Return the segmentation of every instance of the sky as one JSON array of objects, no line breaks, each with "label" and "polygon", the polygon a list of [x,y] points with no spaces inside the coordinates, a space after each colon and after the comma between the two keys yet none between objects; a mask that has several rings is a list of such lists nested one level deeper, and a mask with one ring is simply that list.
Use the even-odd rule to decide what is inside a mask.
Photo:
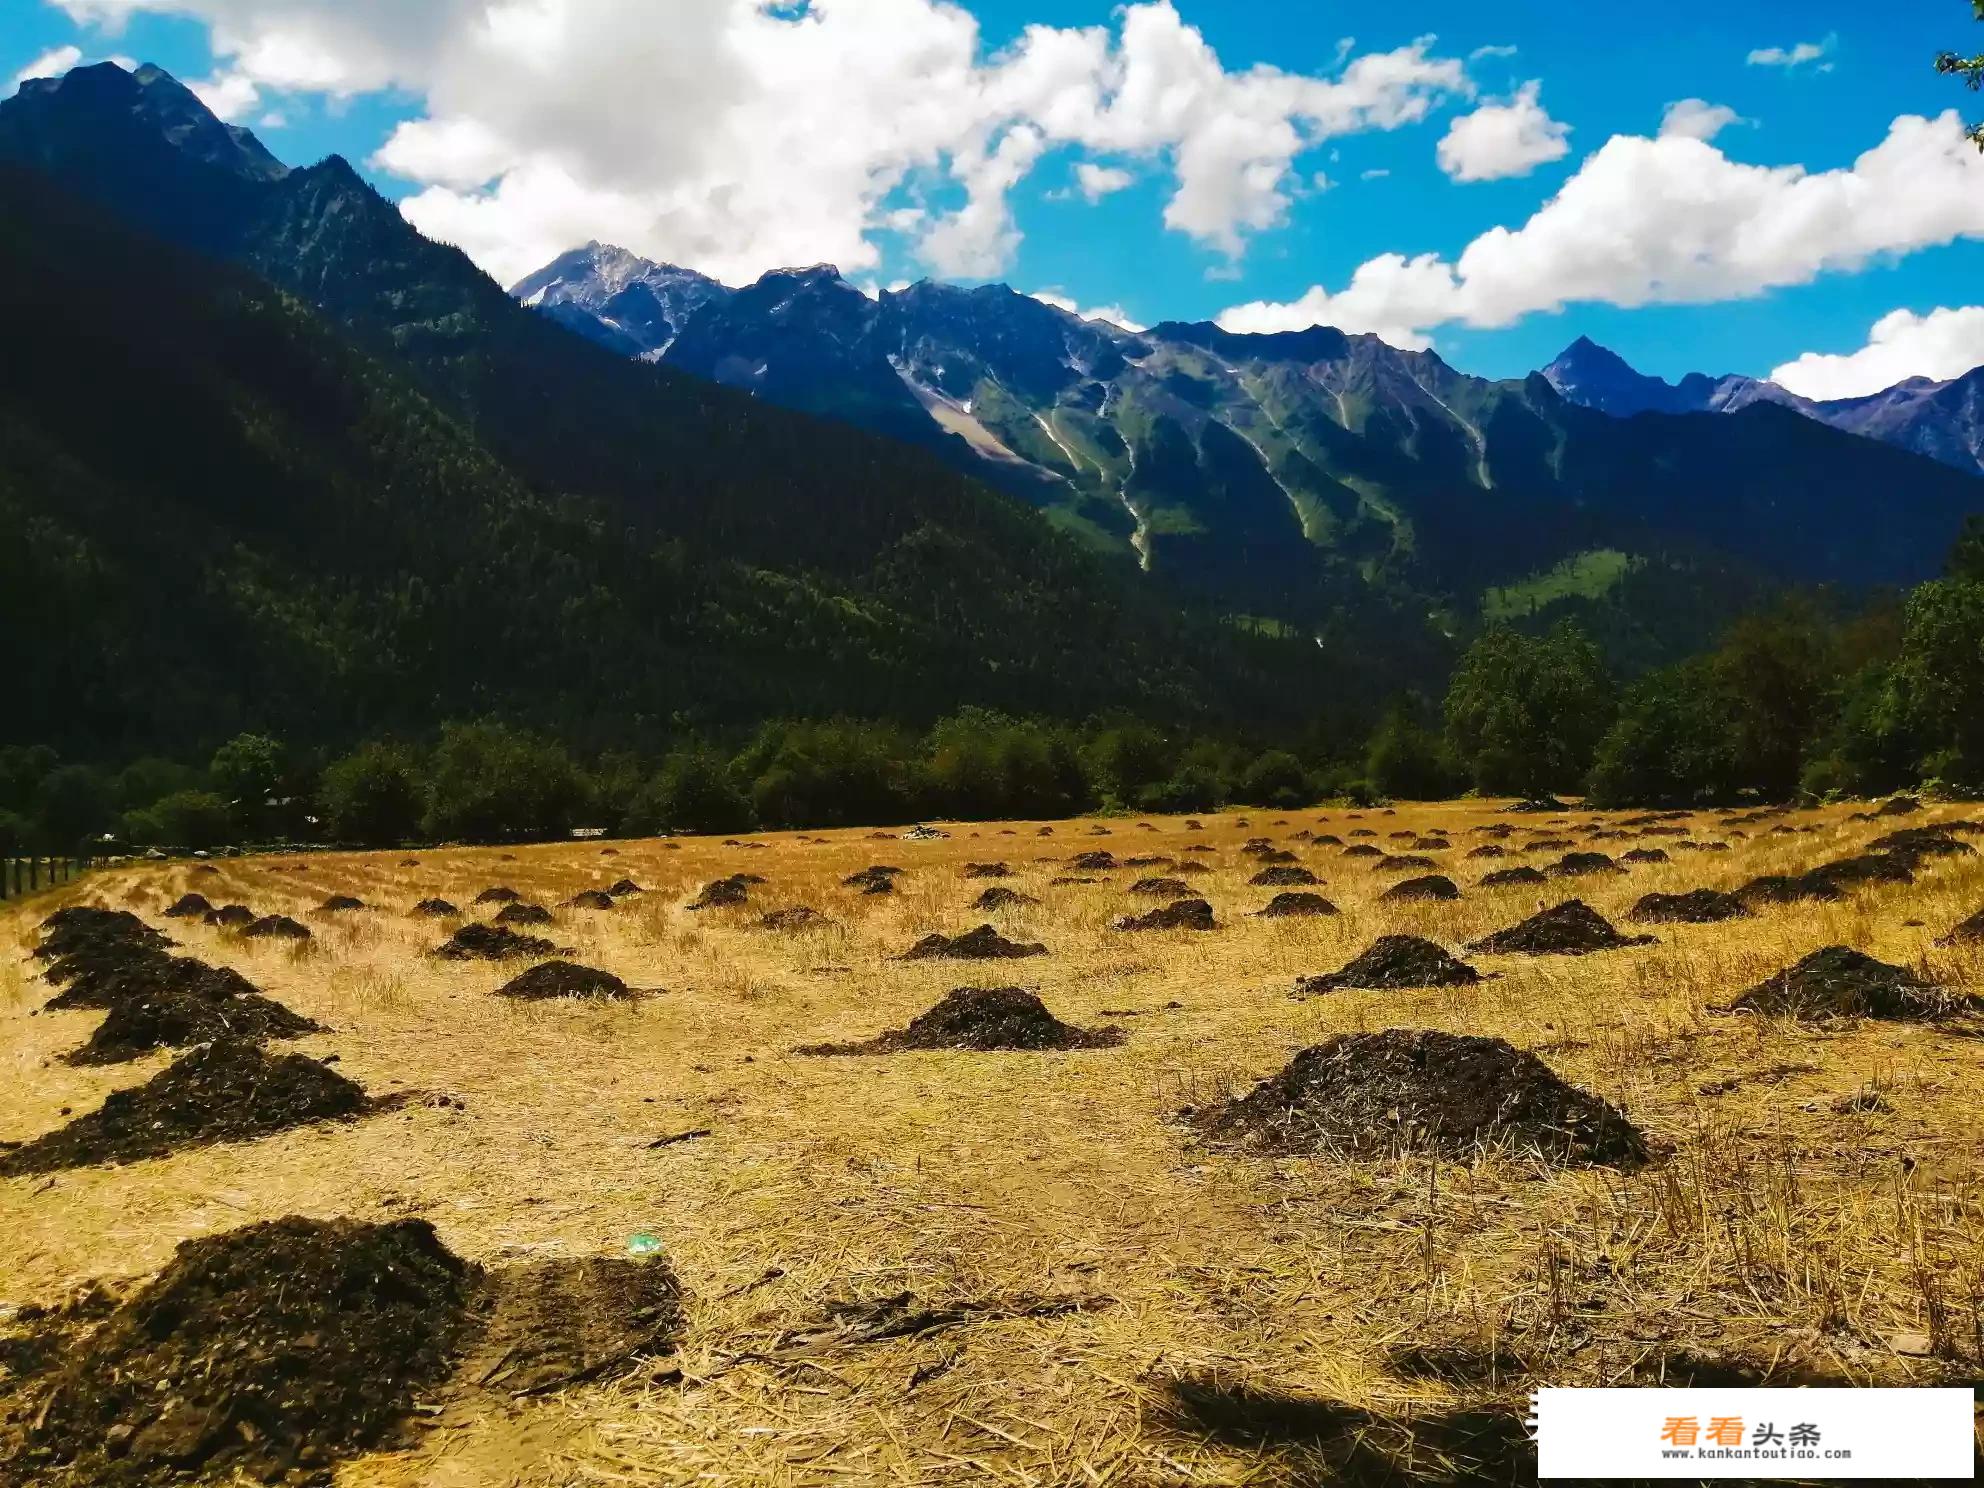
[{"label": "sky", "polygon": [[994,281],[1128,324],[1214,319],[1237,331],[1327,324],[1437,351],[1456,367],[1487,376],[1522,376],[1585,334],[1649,372],[1771,375],[1808,397],[1857,396],[1910,376],[1953,377],[1984,359],[1984,159],[1963,132],[1984,101],[1932,69],[1939,50],[1984,51],[1964,0],[1563,5],[1562,0],[1426,0],[1380,5],[1353,0],[682,0],[5,0],[0,6],[0,89],[86,61],[157,62],[293,165],[342,153],[429,235],[456,243],[505,284],[591,238],[742,284],[773,267],[830,261],[871,291],[921,278]]}]

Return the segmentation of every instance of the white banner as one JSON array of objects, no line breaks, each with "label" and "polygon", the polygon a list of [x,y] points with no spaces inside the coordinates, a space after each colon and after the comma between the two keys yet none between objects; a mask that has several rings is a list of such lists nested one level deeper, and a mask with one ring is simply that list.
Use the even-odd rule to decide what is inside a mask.
[{"label": "white banner", "polygon": [[1539,1478],[1870,1478],[1973,1479],[1973,1391],[1966,1388],[1544,1388],[1534,1396]]}]

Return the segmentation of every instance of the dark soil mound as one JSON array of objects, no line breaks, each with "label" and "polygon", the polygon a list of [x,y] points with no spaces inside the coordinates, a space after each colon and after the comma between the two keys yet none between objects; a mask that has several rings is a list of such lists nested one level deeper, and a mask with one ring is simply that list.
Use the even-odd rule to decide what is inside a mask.
[{"label": "dark soil mound", "polygon": [[1269,918],[1331,916],[1340,912],[1333,903],[1320,894],[1303,891],[1286,891],[1276,894],[1264,908],[1256,912],[1257,916]]},{"label": "dark soil mound", "polygon": [[1212,868],[1203,862],[1195,861],[1187,861],[1177,865],[1173,871],[1180,876],[1205,876],[1213,872]]},{"label": "dark soil mound", "polygon": [[321,1025],[256,992],[218,991],[211,979],[197,989],[174,987],[117,1002],[86,1043],[66,1058],[75,1065],[100,1065],[130,1061],[160,1048],[182,1048],[223,1040],[257,1043],[322,1031]]},{"label": "dark soil mound", "polygon": [[1978,1000],[1926,982],[1907,968],[1884,963],[1846,946],[1834,945],[1818,950],[1735,998],[1728,1010],[1811,1018],[1835,1016],[1931,1021],[1974,1009]]},{"label": "dark soil mound", "polygon": [[253,1044],[230,1040],[212,1044],[186,1055],[141,1085],[112,1093],[99,1109],[0,1157],[0,1175],[47,1172],[102,1163],[122,1163],[163,1156],[184,1148],[251,1139],[293,1126],[357,1115],[367,1103],[362,1089],[324,1065],[298,1054],[272,1056]]},{"label": "dark soil mound", "polygon": [[1069,860],[1069,868],[1079,871],[1089,872],[1115,869],[1119,866],[1113,854],[1105,849],[1078,853]]},{"label": "dark soil mound", "polygon": [[1323,881],[1307,868],[1283,865],[1264,868],[1250,878],[1249,883],[1254,886],[1272,887],[1313,886]]},{"label": "dark soil mound", "polygon": [[1705,888],[1678,894],[1649,894],[1642,897],[1629,912],[1628,918],[1638,923],[1678,923],[1701,924],[1751,917],[1752,912],[1738,896]]},{"label": "dark soil mound", "polygon": [[685,907],[690,910],[701,910],[714,907],[730,907],[741,906],[747,902],[750,880],[744,875],[732,875],[725,878],[712,881],[705,885],[698,898]]},{"label": "dark soil mound", "polygon": [[1950,946],[1984,943],[1984,907],[1955,926],[1937,941],[1937,945]]},{"label": "dark soil mound", "polygon": [[46,1004],[48,1010],[111,1009],[131,1001],[159,997],[191,996],[211,1000],[257,995],[259,988],[238,972],[189,957],[173,957],[149,949],[131,956],[86,964],[83,956],[67,958],[50,971],[51,981],[68,975],[67,988]]},{"label": "dark soil mound", "polygon": [[1526,853],[1549,851],[1560,851],[1572,848],[1575,844],[1568,838],[1546,836],[1532,839],[1522,850]]},{"label": "dark soil mound", "polygon": [[1845,889],[1860,885],[1878,883],[1912,884],[1915,876],[1914,867],[1899,854],[1869,853],[1836,860],[1809,871],[1804,877],[1812,882]]},{"label": "dark soil mound", "polygon": [[1540,870],[1528,865],[1492,871],[1479,880],[1477,887],[1493,888],[1546,883],[1548,877]]},{"label": "dark soil mound", "polygon": [[1391,886],[1378,896],[1380,902],[1422,901],[1433,900],[1457,900],[1462,897],[1459,889],[1449,877],[1435,874],[1407,879]]},{"label": "dark soil mound", "polygon": [[343,913],[362,910],[367,907],[362,900],[354,896],[339,894],[329,896],[319,905],[319,912],[328,914]]},{"label": "dark soil mound", "polygon": [[1614,874],[1624,872],[1615,861],[1605,854],[1597,852],[1570,852],[1549,867],[1547,871],[1551,876],[1568,877],[1610,873]]},{"label": "dark soil mound", "polygon": [[606,893],[617,898],[632,895],[638,895],[646,892],[643,888],[630,878],[623,877],[607,888]]},{"label": "dark soil mound", "polygon": [[1211,906],[1206,900],[1195,898],[1184,898],[1141,915],[1121,917],[1113,923],[1113,928],[1122,931],[1177,930],[1209,931],[1217,929]]},{"label": "dark soil mound", "polygon": [[1036,943],[1018,943],[1008,940],[988,923],[958,936],[950,937],[934,933],[923,938],[902,955],[903,960],[938,959],[1014,959],[1046,954],[1046,946]]},{"label": "dark soil mound", "polygon": [[769,931],[794,931],[827,923],[828,917],[807,905],[796,905],[769,912],[763,915],[758,922],[758,929]]},{"label": "dark soil mound", "polygon": [[1177,898],[1190,894],[1189,886],[1180,879],[1173,877],[1146,877],[1131,883],[1127,892],[1134,894],[1153,897]]},{"label": "dark soil mound", "polygon": [[273,1481],[304,1472],[328,1482],[327,1465],[338,1456],[384,1442],[420,1395],[446,1378],[480,1270],[448,1253],[424,1219],[379,1225],[292,1217],[181,1243],[171,1264],[92,1333],[54,1380],[27,1438],[20,1463],[32,1480],[64,1467],[90,1483],[150,1484],[192,1476]]},{"label": "dark soil mound", "polygon": [[419,901],[413,908],[412,913],[424,917],[451,917],[460,914],[459,909],[449,901],[436,897],[431,897]]},{"label": "dark soil mound", "polygon": [[966,863],[962,876],[968,879],[983,878],[1001,878],[1011,876],[1012,871],[1007,863],[1000,862]]},{"label": "dark soil mound", "polygon": [[1020,907],[1036,905],[1040,902],[1037,898],[1001,885],[996,885],[983,890],[972,902],[972,907],[982,911],[988,911],[1009,907]]},{"label": "dark soil mound", "polygon": [[269,938],[303,940],[311,938],[312,932],[299,922],[285,915],[271,914],[259,918],[243,928],[241,933],[248,938]]},{"label": "dark soil mound", "polygon": [[1670,856],[1665,850],[1656,848],[1637,848],[1624,853],[1620,859],[1621,863],[1638,864],[1652,864],[1671,862]]},{"label": "dark soil mound", "polygon": [[1345,848],[1340,856],[1347,858],[1381,858],[1385,856],[1382,849],[1367,843],[1358,843]]},{"label": "dark soil mound", "polygon": [[1844,897],[1843,891],[1834,884],[1814,879],[1809,876],[1764,875],[1751,880],[1734,891],[1735,896],[1747,904],[1766,903],[1788,903],[1804,901],[1835,901]]},{"label": "dark soil mound", "polygon": [[206,924],[228,929],[244,929],[258,920],[260,916],[249,907],[241,904],[231,904],[208,913],[203,919]]},{"label": "dark soil mound", "polygon": [[1674,844],[1675,849],[1696,852],[1726,852],[1731,849],[1727,842],[1715,841],[1704,842],[1688,841],[1679,841]]},{"label": "dark soil mound", "polygon": [[1296,995],[1330,992],[1339,988],[1392,989],[1464,985],[1481,981],[1483,975],[1432,941],[1409,935],[1385,935],[1337,972],[1298,980]]},{"label": "dark soil mound", "polygon": [[886,895],[894,892],[894,881],[892,875],[874,868],[850,876],[843,880],[843,886],[854,888],[867,895]]},{"label": "dark soil mound", "polygon": [[561,960],[550,960],[533,967],[498,988],[497,995],[526,1000],[585,997],[610,998],[627,996],[629,991],[624,981],[610,973]]},{"label": "dark soil mound", "polygon": [[1507,850],[1499,845],[1487,844],[1469,850],[1465,856],[1469,859],[1494,859],[1507,857]]},{"label": "dark soil mound", "polygon": [[539,925],[553,923],[553,917],[548,909],[538,904],[520,901],[506,905],[493,916],[493,923],[500,925]]},{"label": "dark soil mound", "polygon": [[612,910],[615,906],[615,900],[611,895],[603,891],[581,891],[563,902],[565,907],[596,910]]},{"label": "dark soil mound", "polygon": [[1567,1084],[1534,1055],[1498,1039],[1433,1031],[1392,1030],[1339,1036],[1298,1053],[1288,1067],[1246,1095],[1204,1115],[1201,1128],[1211,1140],[1244,1143],[1280,1153],[1342,1152],[1354,1155],[1383,1155],[1403,1150],[1430,1152],[1463,1160],[1489,1147],[1541,1155],[1554,1163],[1634,1167],[1647,1160],[1645,1141],[1623,1114],[1607,1102]]},{"label": "dark soil mound", "polygon": [[1922,809],[1919,799],[1902,795],[1891,798],[1872,814],[1876,817],[1888,817],[1914,814]]},{"label": "dark soil mound", "polygon": [[1885,853],[1919,868],[1929,858],[1974,855],[1975,849],[1941,825],[1903,829],[1883,836],[1868,844],[1868,853]]},{"label": "dark soil mound", "polygon": [[507,886],[495,886],[486,889],[477,895],[472,903],[477,905],[488,904],[505,904],[515,902],[522,897],[518,891]]},{"label": "dark soil mound", "polygon": [[164,917],[173,918],[203,917],[212,911],[213,907],[204,895],[189,892],[183,895],[161,913]]},{"label": "dark soil mound", "polygon": [[1623,936],[1602,916],[1581,901],[1572,899],[1540,912],[1517,924],[1472,943],[1468,949],[1487,954],[1581,954],[1655,943],[1652,936]]},{"label": "dark soil mound", "polygon": [[1407,855],[1386,856],[1372,864],[1372,873],[1399,873],[1433,869],[1439,866],[1431,859],[1420,855],[1406,854]]},{"label": "dark soil mound", "polygon": [[463,926],[431,954],[441,958],[455,960],[484,959],[491,960],[551,954],[558,947],[544,938],[520,934],[503,926],[476,924]]},{"label": "dark soil mound", "polygon": [[867,881],[874,878],[889,879],[901,875],[905,870],[896,866],[879,864],[870,866],[851,875],[842,881],[844,886],[859,887]]},{"label": "dark soil mound", "polygon": [[1062,1023],[1051,1014],[1036,995],[1019,988],[962,988],[951,991],[936,1005],[913,1020],[908,1027],[861,1042],[807,1046],[797,1051],[803,1054],[864,1054],[923,1049],[1018,1050],[1054,1050],[1106,1047],[1121,1043],[1125,1035],[1118,1029],[1086,1030]]},{"label": "dark soil mound", "polygon": [[1415,851],[1437,851],[1449,849],[1452,844],[1448,838],[1437,836],[1424,836],[1414,838],[1409,845]]},{"label": "dark soil mound", "polygon": [[128,911],[110,911],[87,906],[73,906],[48,916],[42,923],[40,941],[33,955],[40,960],[56,960],[89,953],[103,953],[113,948],[166,949],[174,942]]}]

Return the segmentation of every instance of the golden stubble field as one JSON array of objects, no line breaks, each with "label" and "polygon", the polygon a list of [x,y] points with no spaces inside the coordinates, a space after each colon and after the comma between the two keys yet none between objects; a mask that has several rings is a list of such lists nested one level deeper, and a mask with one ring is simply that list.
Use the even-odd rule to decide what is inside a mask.
[{"label": "golden stubble field", "polygon": [[[1938,948],[1933,940],[1984,903],[1984,857],[1931,859],[1917,879],[1721,925],[1654,927],[1658,945],[1579,957],[1468,957],[1494,979],[1463,989],[1289,996],[1297,975],[1333,970],[1381,934],[1409,930],[1450,947],[1577,896],[1620,924],[1637,897],[1806,870],[1894,828],[1960,817],[1953,806],[1875,823],[1829,807],[1728,829],[1706,812],[1679,823],[1732,847],[1611,875],[1496,891],[1470,887],[1487,869],[1559,856],[1519,851],[1536,818],[1484,803],[1209,816],[1197,832],[1177,818],[954,826],[941,842],[772,834],[739,846],[698,839],[372,854],[127,866],[0,913],[0,1139],[29,1139],[165,1066],[168,1055],[91,1070],[58,1063],[99,1015],[37,1012],[49,994],[27,957],[39,919],[65,901],[127,907],[331,1030],[296,1042],[376,1092],[442,1092],[458,1099],[132,1165],[0,1181],[0,1303],[51,1300],[89,1279],[155,1272],[180,1240],[278,1216],[427,1217],[453,1250],[484,1263],[625,1253],[630,1234],[654,1232],[691,1294],[687,1337],[676,1356],[497,1415],[417,1426],[411,1447],[345,1462],[339,1484],[1291,1483],[1333,1474],[1436,1482],[1522,1469],[1510,1427],[1533,1385],[1648,1382],[1665,1377],[1920,1383],[1972,1378],[1981,1363],[1980,1055],[1969,1024],[1796,1023],[1709,1011],[1814,948],[1840,942],[1984,993],[1984,948]],[[1621,1107],[1667,1154],[1644,1171],[1557,1170],[1504,1155],[1472,1163],[1259,1158],[1203,1147],[1174,1113],[1249,1086],[1327,1035],[1394,1027],[1499,1035]],[[648,888],[609,911],[559,909],[549,937],[655,996],[624,1004],[516,1003],[490,995],[522,966],[437,961],[425,954],[454,926],[406,913],[430,893],[462,904],[499,882],[547,906],[625,875]],[[1065,1021],[1126,1029],[1121,1047],[1073,1052],[796,1057],[793,1046],[898,1028],[955,986],[1029,986]],[[1050,887],[1075,852],[1178,856],[1195,845],[1220,929],[1137,934],[1112,930],[1138,868]],[[1446,834],[1438,861],[1467,891],[1458,904],[1379,905],[1391,877],[1296,833]],[[761,1356],[828,1322],[836,1305],[904,1294],[967,1318],[915,1337]],[[1343,913],[1332,919],[1260,920],[1249,836],[1295,850]],[[184,890],[305,919],[316,938],[301,950],[156,917]],[[1052,954],[1009,962],[896,961],[916,938],[991,921]],[[964,864],[995,859],[1042,905],[980,915]],[[736,871],[763,875],[746,909],[686,910],[702,883]],[[873,862],[904,868],[895,896],[862,897],[839,881]],[[763,912],[803,903],[830,921],[795,933],[754,928]],[[1600,815],[1572,809],[1564,835],[1614,854],[1675,839],[1585,841]],[[1000,1318],[999,1309],[1035,1299],[1089,1298],[1078,1313]],[[1517,828],[1503,862],[1465,859],[1495,821]],[[369,910],[330,918],[312,912],[332,892],[360,896]]]}]

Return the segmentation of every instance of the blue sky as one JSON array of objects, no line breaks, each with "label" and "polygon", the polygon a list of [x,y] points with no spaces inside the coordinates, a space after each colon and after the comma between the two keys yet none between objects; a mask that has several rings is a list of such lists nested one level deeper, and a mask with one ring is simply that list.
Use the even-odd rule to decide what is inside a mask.
[{"label": "blue sky", "polygon": [[[1163,149],[1126,153],[1048,139],[1003,196],[1013,233],[995,276],[1023,289],[1056,291],[1084,307],[1115,306],[1139,321],[1210,318],[1241,302],[1296,302],[1313,285],[1341,291],[1361,264],[1387,253],[1437,255],[1449,264],[1490,228],[1520,228],[1613,135],[1652,136],[1671,101],[1697,97],[1741,115],[1712,139],[1729,162],[1841,172],[1883,139],[1896,116],[1984,109],[1984,103],[1931,69],[1941,47],[1984,49],[1984,33],[1958,1],[1888,8],[1834,3],[1667,4],[1658,8],[1438,0],[1405,6],[1260,0],[1248,5],[1177,0],[1178,16],[1234,75],[1258,64],[1322,78],[1338,76],[1342,56],[1394,52],[1432,34],[1431,54],[1465,64],[1467,87],[1436,98],[1420,123],[1347,131],[1296,152],[1279,190],[1289,198],[1277,224],[1247,230],[1238,256],[1163,220],[1179,184]],[[451,115],[480,106],[458,63],[433,60],[451,38],[419,37],[420,59],[368,75],[346,56],[332,69],[354,84],[321,91],[288,82],[303,67],[256,58],[243,38],[311,38],[310,18],[332,0],[10,0],[0,14],[0,78],[57,48],[154,61],[189,81],[240,75],[254,80],[254,102],[237,115],[291,164],[342,152],[394,198],[425,197],[421,225],[474,220],[459,239],[503,278],[504,250],[567,236],[615,238],[619,217],[584,233],[585,205],[565,205],[550,227],[533,204],[531,237],[503,238],[505,219],[489,209],[490,186],[407,179],[373,160],[398,125],[426,116],[445,93]],[[1577,334],[1591,335],[1650,372],[1766,372],[1805,353],[1853,354],[1883,315],[1972,305],[1984,260],[1984,240],[1928,228],[1907,242],[1757,293],[1742,283],[1710,303],[1622,305],[1590,300],[1514,315],[1510,324],[1428,323],[1424,332],[1451,363],[1487,375],[1518,375],[1544,363]],[[1454,120],[1534,79],[1549,119],[1569,127],[1566,154],[1504,179],[1457,181],[1439,166],[1435,150]],[[1022,41],[1028,26],[1121,28],[1117,7],[1091,0],[971,0],[983,61]],[[926,223],[968,201],[971,181],[946,162],[909,166],[876,211],[922,210]],[[874,245],[875,261],[851,276],[883,285],[933,271],[922,228],[870,225],[860,240]],[[647,127],[658,97],[621,76],[614,91],[593,78],[583,89],[596,133]],[[704,268],[725,220],[703,214],[677,244],[664,223],[632,247]],[[1074,188],[1073,168],[1081,160],[1128,168],[1134,183],[1091,202]],[[815,251],[786,224],[763,251],[813,259],[848,255],[846,230]],[[1793,66],[1748,61],[1754,51],[1805,44],[1823,54]],[[538,117],[570,118],[574,109],[553,98]],[[609,11],[611,0],[534,0]],[[625,0],[626,18],[670,6]],[[735,163],[747,187],[753,179],[748,150]],[[499,159],[533,146],[510,135]],[[832,201],[805,209],[839,223]],[[776,190],[806,194],[802,172]],[[672,120],[666,141],[696,124]],[[472,19],[470,0],[445,2]]]}]

